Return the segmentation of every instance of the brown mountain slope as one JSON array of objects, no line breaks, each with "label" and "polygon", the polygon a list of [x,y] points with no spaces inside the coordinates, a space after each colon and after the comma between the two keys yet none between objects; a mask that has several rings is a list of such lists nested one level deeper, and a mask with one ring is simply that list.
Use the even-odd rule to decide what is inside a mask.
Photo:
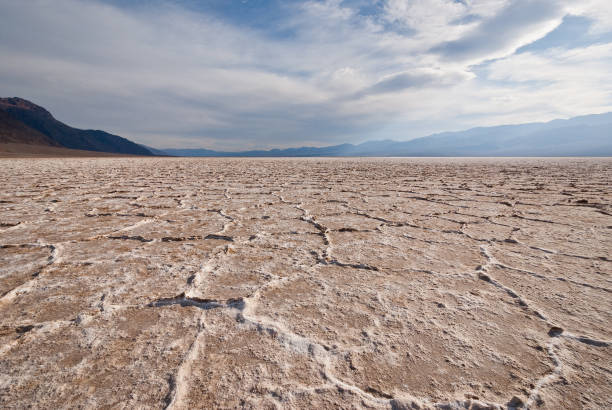
[{"label": "brown mountain slope", "polygon": [[67,125],[55,119],[49,111],[29,101],[16,97],[10,98],[0,98],[0,110],[10,115],[27,126],[41,133],[66,148],[78,150],[138,155],[153,155],[148,149],[125,138],[99,130],[88,130],[78,129]]},{"label": "brown mountain slope", "polygon": [[33,129],[15,118],[10,114],[4,111],[0,110],[0,144],[12,143],[19,144],[34,145],[54,147],[62,147],[59,143],[53,140],[40,132]]}]

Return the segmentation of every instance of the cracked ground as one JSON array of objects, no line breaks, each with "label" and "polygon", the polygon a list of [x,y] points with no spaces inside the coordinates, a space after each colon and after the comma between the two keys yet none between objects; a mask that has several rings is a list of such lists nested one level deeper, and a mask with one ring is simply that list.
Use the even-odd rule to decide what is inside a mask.
[{"label": "cracked ground", "polygon": [[612,159],[169,159],[108,158],[104,159],[0,159],[4,185],[0,195],[0,408],[391,408],[395,409],[470,408],[612,409]]}]

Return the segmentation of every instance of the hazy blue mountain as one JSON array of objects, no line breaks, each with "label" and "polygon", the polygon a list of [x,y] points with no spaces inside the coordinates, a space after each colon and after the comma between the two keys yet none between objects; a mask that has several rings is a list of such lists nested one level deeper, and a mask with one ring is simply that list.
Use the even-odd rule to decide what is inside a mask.
[{"label": "hazy blue mountain", "polygon": [[158,149],[142,144],[137,144],[151,152],[153,154],[157,156],[167,156],[171,155],[162,150]]},{"label": "hazy blue mountain", "polygon": [[224,157],[230,156],[259,157],[351,156],[612,156],[612,113],[582,116],[563,120],[555,120],[545,123],[533,123],[472,128],[464,131],[440,133],[407,141],[395,141],[391,140],[371,141],[356,145],[344,144],[325,147],[303,147],[299,148],[230,152],[224,152],[205,149],[168,149],[162,150],[170,155],[183,156]]},{"label": "hazy blue mountain", "polygon": [[224,151],[217,151],[206,149],[164,149],[162,151],[171,155],[180,156],[215,157],[241,156],[248,157],[282,157],[280,156],[293,157],[325,156],[351,155],[350,152],[355,146],[351,144],[344,144],[340,145],[323,147],[306,147],[283,149],[258,150],[234,152]]}]

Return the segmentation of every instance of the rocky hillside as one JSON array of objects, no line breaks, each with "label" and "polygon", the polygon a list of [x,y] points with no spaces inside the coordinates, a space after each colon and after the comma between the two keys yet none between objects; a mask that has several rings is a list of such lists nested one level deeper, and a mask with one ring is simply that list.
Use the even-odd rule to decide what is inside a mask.
[{"label": "rocky hillside", "polygon": [[71,127],[55,119],[49,111],[29,101],[16,97],[11,98],[0,98],[0,143],[13,143],[46,146],[55,146],[79,150],[138,155],[153,155],[149,150],[125,138],[98,130],[84,130]]}]

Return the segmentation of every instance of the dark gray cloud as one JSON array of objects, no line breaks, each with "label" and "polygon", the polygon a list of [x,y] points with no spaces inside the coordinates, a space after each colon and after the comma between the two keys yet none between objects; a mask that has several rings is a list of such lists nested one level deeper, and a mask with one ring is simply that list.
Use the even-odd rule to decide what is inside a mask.
[{"label": "dark gray cloud", "polygon": [[430,87],[451,86],[469,78],[468,74],[457,72],[445,72],[428,69],[416,69],[410,72],[404,72],[392,75],[382,79],[373,85],[358,93],[359,96],[400,92],[410,88],[419,89],[425,87]]},{"label": "dark gray cloud", "polygon": [[401,73],[382,80],[370,87],[365,92],[365,94],[375,94],[401,91],[408,88],[419,87],[426,85],[429,85],[436,82],[437,78],[435,75],[427,73]]}]

